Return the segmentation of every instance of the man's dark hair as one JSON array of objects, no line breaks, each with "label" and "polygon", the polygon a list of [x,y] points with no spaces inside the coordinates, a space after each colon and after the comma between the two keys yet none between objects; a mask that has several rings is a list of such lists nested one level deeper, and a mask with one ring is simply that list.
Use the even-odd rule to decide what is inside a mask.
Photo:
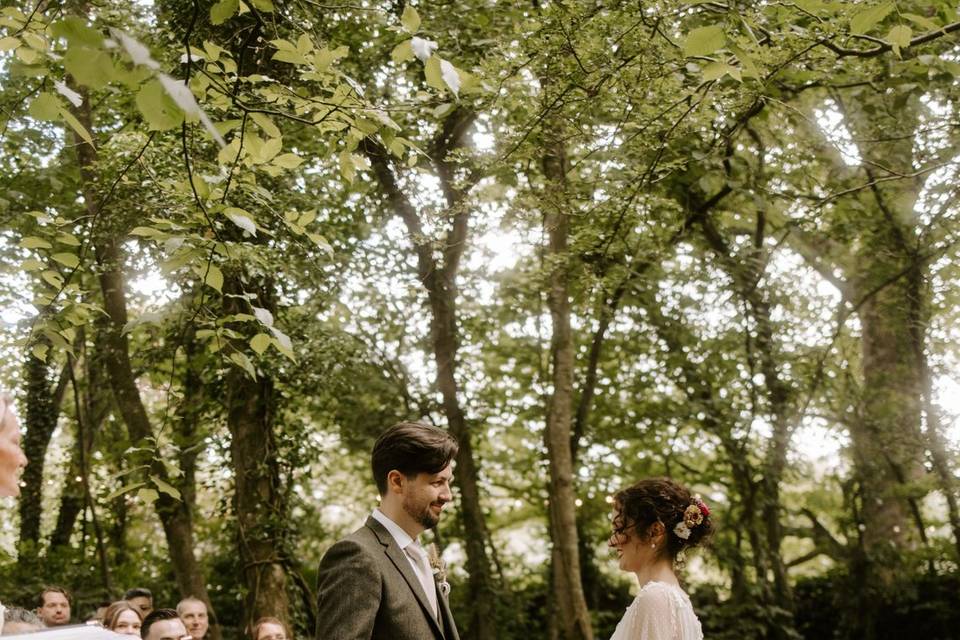
[{"label": "man's dark hair", "polygon": [[45,595],[49,593],[62,593],[68,602],[72,605],[72,599],[70,593],[65,588],[55,585],[45,585],[42,589],[37,598],[37,608],[42,608],[45,603]]},{"label": "man's dark hair", "polygon": [[443,470],[457,454],[459,446],[456,440],[447,432],[434,426],[420,422],[402,422],[388,428],[385,432],[381,434],[374,445],[371,458],[373,475],[380,495],[385,495],[387,488],[387,476],[391,470],[397,470],[409,478],[421,473],[435,474]]},{"label": "man's dark hair", "polygon": [[147,638],[148,636],[150,627],[157,622],[169,620],[179,619],[178,613],[173,609],[166,608],[164,609],[156,609],[153,611],[144,619],[140,630],[141,638]]},{"label": "man's dark hair", "polygon": [[153,599],[152,593],[150,589],[137,587],[139,588],[132,588],[127,590],[123,596],[123,600],[129,600],[133,598],[144,597],[148,598]]}]

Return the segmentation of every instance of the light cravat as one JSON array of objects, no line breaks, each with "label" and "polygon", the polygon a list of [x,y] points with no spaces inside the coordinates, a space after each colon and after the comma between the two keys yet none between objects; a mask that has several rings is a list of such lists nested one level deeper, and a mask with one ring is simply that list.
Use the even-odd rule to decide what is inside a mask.
[{"label": "light cravat", "polygon": [[414,539],[404,550],[411,559],[412,559],[422,586],[431,605],[435,616],[439,616],[438,609],[437,592],[432,573],[427,556],[426,552],[418,542]]}]

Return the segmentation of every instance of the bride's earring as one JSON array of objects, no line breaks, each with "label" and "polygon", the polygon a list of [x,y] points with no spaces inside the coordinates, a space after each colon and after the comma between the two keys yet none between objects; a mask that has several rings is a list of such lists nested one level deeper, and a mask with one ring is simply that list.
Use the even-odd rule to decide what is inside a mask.
[{"label": "bride's earring", "polygon": [[656,544],[654,543],[651,544],[651,549],[655,549],[656,548]]}]

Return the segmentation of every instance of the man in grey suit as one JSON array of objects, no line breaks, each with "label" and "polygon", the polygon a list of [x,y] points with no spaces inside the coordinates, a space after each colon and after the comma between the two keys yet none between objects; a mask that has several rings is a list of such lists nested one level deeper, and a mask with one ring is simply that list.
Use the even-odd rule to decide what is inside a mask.
[{"label": "man in grey suit", "polygon": [[438,525],[444,505],[451,501],[452,462],[459,445],[446,431],[423,423],[405,422],[390,427],[376,441],[372,454],[372,469],[380,496],[380,505],[359,529],[333,545],[322,558],[319,570],[317,640],[460,640],[447,600],[446,584],[437,582],[435,574],[442,571],[419,543],[419,534]]}]

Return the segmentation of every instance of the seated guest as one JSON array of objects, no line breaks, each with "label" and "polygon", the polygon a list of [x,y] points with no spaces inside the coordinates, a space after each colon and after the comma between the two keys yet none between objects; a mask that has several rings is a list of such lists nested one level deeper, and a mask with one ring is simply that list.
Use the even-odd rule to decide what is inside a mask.
[{"label": "seated guest", "polygon": [[138,608],[126,600],[122,600],[111,604],[106,609],[103,621],[103,626],[107,629],[122,635],[127,635],[140,636],[142,624],[142,618]]},{"label": "seated guest", "polygon": [[256,621],[252,627],[251,640],[292,640],[292,636],[287,627],[283,622],[274,617],[262,617]]},{"label": "seated guest", "polygon": [[145,640],[180,640],[188,635],[186,629],[177,612],[172,609],[156,609],[144,619],[140,632],[141,638]]},{"label": "seated guest", "polygon": [[5,636],[29,633],[35,631],[43,629],[44,625],[40,618],[34,613],[25,609],[18,607],[10,607],[5,610],[4,617],[0,634]]},{"label": "seated guest", "polygon": [[45,586],[38,599],[38,606],[36,613],[47,627],[55,627],[70,624],[71,608],[69,592],[64,588],[57,586]]},{"label": "seated guest", "polygon": [[205,636],[209,627],[207,607],[204,602],[192,596],[179,601],[176,610],[193,640],[202,640]]},{"label": "seated guest", "polygon": [[138,608],[142,618],[146,618],[153,610],[153,601],[152,592],[146,588],[138,587],[127,590],[124,595],[123,599],[129,602]]},{"label": "seated guest", "polygon": [[92,615],[88,617],[87,622],[96,622],[102,624],[104,620],[105,613],[107,609],[111,603],[110,601],[101,601],[97,606],[95,610]]}]

